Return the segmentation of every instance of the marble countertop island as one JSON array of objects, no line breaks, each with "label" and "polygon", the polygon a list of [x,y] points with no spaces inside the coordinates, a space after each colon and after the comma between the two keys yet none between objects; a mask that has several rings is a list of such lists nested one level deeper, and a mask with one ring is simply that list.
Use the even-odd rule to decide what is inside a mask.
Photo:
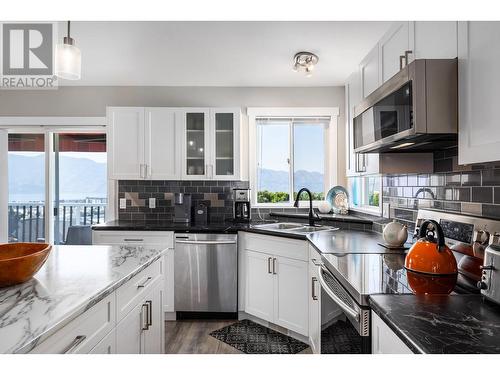
[{"label": "marble countertop island", "polygon": [[0,353],[28,353],[40,340],[49,336],[66,324],[93,306],[163,255],[164,249],[138,246],[54,246],[45,264],[33,278],[25,283],[0,289]]}]

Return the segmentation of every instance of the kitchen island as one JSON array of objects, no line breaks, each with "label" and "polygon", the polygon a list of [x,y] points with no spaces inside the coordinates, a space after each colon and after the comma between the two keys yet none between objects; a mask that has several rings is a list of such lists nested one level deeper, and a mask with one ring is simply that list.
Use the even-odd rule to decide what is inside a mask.
[{"label": "kitchen island", "polygon": [[[165,249],[139,246],[55,246],[45,264],[35,276],[25,283],[0,289],[0,353],[27,353],[69,323],[89,310],[154,263],[162,258]],[[109,313],[109,320],[116,318]],[[114,298],[111,302],[114,307]]]}]

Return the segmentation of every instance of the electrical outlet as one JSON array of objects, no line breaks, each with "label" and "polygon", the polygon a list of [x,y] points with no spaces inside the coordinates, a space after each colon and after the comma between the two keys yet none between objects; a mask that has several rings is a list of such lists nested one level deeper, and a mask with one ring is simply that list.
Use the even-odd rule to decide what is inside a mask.
[{"label": "electrical outlet", "polygon": [[124,198],[120,198],[119,201],[119,208],[122,209],[126,209],[126,199]]},{"label": "electrical outlet", "polygon": [[156,208],[156,198],[152,197],[154,198],[149,198],[149,208]]}]

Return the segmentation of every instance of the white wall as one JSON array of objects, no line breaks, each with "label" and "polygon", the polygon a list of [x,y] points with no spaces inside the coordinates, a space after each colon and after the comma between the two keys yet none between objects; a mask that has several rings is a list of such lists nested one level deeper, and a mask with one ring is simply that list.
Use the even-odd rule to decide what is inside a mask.
[{"label": "white wall", "polygon": [[345,186],[345,150],[344,117],[344,90],[343,86],[329,87],[193,87],[123,86],[86,86],[82,87],[61,87],[55,90],[0,90],[0,116],[105,116],[105,106],[137,106],[208,107],[212,106],[231,107],[241,107],[243,112],[243,125],[246,130],[248,122],[246,114],[246,107],[338,107],[340,110],[338,134],[338,183]]}]

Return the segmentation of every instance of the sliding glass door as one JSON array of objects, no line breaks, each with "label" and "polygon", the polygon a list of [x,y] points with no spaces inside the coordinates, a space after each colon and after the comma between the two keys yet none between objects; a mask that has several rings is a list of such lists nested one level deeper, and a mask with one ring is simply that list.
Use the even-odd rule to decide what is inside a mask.
[{"label": "sliding glass door", "polygon": [[91,225],[105,222],[107,197],[106,148],[106,133],[72,133],[60,132],[53,134],[54,164],[53,172],[54,181],[53,185],[54,197],[53,201],[54,213],[54,244],[89,244],[91,240]]},{"label": "sliding glass door", "polygon": [[46,213],[45,198],[46,194],[45,163],[45,135],[33,133],[9,133],[8,138],[8,242],[42,242],[46,240],[46,230],[45,223]]},{"label": "sliding glass door", "polygon": [[38,132],[25,129],[8,132],[8,142],[0,147],[1,155],[7,155],[7,171],[6,175],[8,182],[1,187],[0,196],[3,202],[7,201],[7,220],[1,219],[2,231],[7,226],[7,242],[51,242],[55,244],[68,244],[75,245],[91,243],[91,225],[105,222],[106,215],[107,195],[106,135],[104,131],[90,131],[82,130],[69,132],[52,128]]}]

